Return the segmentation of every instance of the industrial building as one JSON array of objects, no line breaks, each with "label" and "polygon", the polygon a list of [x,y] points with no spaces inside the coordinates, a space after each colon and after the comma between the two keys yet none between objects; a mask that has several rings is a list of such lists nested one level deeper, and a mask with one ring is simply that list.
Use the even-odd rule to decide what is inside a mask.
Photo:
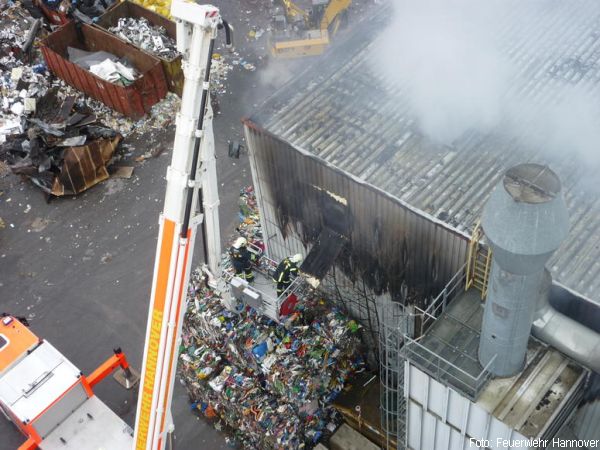
[{"label": "industrial building", "polygon": [[[333,50],[325,63],[309,68],[271,97],[244,123],[267,252],[275,260],[297,252],[308,254],[317,247],[327,277],[321,285],[363,324],[373,358],[380,363],[382,427],[393,447],[416,449],[470,448],[470,439],[477,440],[476,448],[513,448],[496,443],[496,439],[528,440],[530,449],[546,439],[550,449],[554,438],[599,439],[600,407],[597,376],[600,369],[600,207],[594,164],[567,148],[557,153],[532,144],[528,136],[504,132],[502,125],[487,131],[470,130],[448,145],[434,141],[421,131],[417,114],[412,110],[403,87],[392,82],[373,58],[388,14],[382,14]],[[591,8],[592,14],[584,14],[570,3],[552,4],[552,11],[543,20],[528,22],[526,42],[510,39],[523,23],[513,18],[529,15],[532,2],[526,2],[498,21],[506,24],[499,39],[506,54],[520,70],[518,82],[509,88],[543,109],[556,100],[554,93],[563,85],[574,86],[596,99],[600,88],[600,38],[597,31],[600,12],[590,1],[577,5]],[[511,183],[532,188],[532,196],[511,192]],[[564,198],[565,210],[551,209]],[[525,208],[515,212],[509,204]],[[491,218],[501,210],[507,214]]]}]

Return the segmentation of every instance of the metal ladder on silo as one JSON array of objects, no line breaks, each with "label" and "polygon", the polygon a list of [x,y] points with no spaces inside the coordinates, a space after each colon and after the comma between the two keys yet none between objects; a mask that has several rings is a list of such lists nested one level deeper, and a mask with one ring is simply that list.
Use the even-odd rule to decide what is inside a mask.
[{"label": "metal ladder on silo", "polygon": [[472,287],[480,291],[482,300],[486,298],[491,265],[491,260],[492,252],[490,248],[481,244],[481,240],[483,237],[483,232],[479,219],[475,226],[469,243],[467,261],[465,291]]}]

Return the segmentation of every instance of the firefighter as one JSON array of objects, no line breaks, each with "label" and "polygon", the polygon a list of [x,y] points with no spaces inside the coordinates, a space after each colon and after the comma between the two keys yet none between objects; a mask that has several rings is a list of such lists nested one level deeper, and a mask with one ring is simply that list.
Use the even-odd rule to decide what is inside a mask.
[{"label": "firefighter", "polygon": [[244,237],[239,237],[234,242],[230,250],[230,256],[233,267],[234,267],[236,276],[240,277],[250,283],[254,281],[254,274],[252,268],[252,263],[255,258],[253,253],[248,250],[247,245],[247,241]]},{"label": "firefighter", "polygon": [[273,281],[277,284],[277,297],[281,296],[291,283],[293,277],[295,277],[298,273],[298,266],[302,261],[302,254],[296,254],[292,256],[284,258],[277,267],[277,268],[273,277]]}]

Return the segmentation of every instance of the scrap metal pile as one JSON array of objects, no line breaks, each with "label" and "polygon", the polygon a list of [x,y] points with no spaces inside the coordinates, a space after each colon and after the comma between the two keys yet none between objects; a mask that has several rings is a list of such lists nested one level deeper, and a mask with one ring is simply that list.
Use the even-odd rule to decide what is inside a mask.
[{"label": "scrap metal pile", "polygon": [[176,42],[167,35],[165,28],[151,25],[146,18],[138,18],[128,17],[119,19],[117,26],[109,28],[109,31],[129,42],[154,55],[167,59],[172,59],[178,56],[179,54],[176,48]]},{"label": "scrap metal pile", "polygon": [[[39,91],[31,92],[25,80],[23,86],[25,106],[25,115],[13,120],[15,134],[11,134],[0,147],[0,159],[8,163],[13,173],[26,176],[46,193],[58,196],[77,194],[97,183],[109,177],[107,168],[122,137],[113,130],[98,123],[96,115],[83,104],[76,105],[77,97],[60,95],[58,87],[49,89],[41,96]],[[12,111],[21,103],[17,100],[12,103]],[[22,68],[16,68],[11,72],[19,74]],[[38,89],[34,82],[33,90]]]},{"label": "scrap metal pile", "polygon": [[2,96],[0,107],[0,160],[7,164],[14,173],[27,177],[46,193],[58,196],[76,194],[109,177],[107,168],[121,139],[121,135],[101,123],[94,109],[102,113],[110,112],[105,108],[92,108],[81,94],[49,75],[39,55],[21,52],[19,44],[27,39],[35,22],[23,8],[14,5],[0,11],[0,22],[11,30],[12,37],[2,39],[0,89]]},{"label": "scrap metal pile", "polygon": [[[214,419],[217,428],[225,427],[244,448],[292,449],[311,448],[320,438],[333,432],[341,420],[330,404],[343,388],[346,381],[351,374],[364,370],[360,349],[359,326],[316,292],[301,299],[294,310],[280,325],[248,308],[241,312],[231,312],[223,306],[219,294],[206,286],[199,270],[192,275],[189,287],[189,307],[184,321],[183,343],[179,367],[193,405],[207,417]],[[252,188],[242,190],[240,198],[241,223],[238,231],[254,242],[260,240],[260,226]]]},{"label": "scrap metal pile", "polygon": [[40,21],[32,17],[30,13],[20,6],[14,5],[8,3],[4,4],[0,1],[0,57],[6,56],[12,53],[20,54],[26,51],[31,44],[34,36],[40,25]]},{"label": "scrap metal pile", "polygon": [[123,137],[133,132],[142,133],[154,129],[162,129],[172,123],[173,110],[177,110],[179,100],[175,94],[168,94],[166,99],[153,107],[151,113],[142,120],[134,121],[121,115],[50,74],[35,43],[27,52],[22,49],[31,39],[32,34],[39,39],[47,33],[45,29],[39,27],[39,20],[32,17],[30,12],[17,3],[0,3],[0,112],[0,161],[11,169],[13,173],[26,177],[47,194],[57,196],[77,194],[110,176],[107,169],[118,157],[116,150]]}]

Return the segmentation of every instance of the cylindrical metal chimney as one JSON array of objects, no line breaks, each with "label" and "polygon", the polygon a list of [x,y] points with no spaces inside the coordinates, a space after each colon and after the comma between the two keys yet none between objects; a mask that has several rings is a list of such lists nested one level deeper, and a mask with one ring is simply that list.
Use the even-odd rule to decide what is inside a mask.
[{"label": "cylindrical metal chimney", "polygon": [[494,359],[489,369],[495,376],[504,377],[515,375],[523,368],[536,303],[544,288],[544,265],[566,236],[569,228],[567,209],[561,193],[561,184],[557,175],[546,166],[535,164],[522,164],[509,169],[490,196],[482,214],[482,226],[492,250],[492,264],[479,348],[479,360],[484,367]]}]

